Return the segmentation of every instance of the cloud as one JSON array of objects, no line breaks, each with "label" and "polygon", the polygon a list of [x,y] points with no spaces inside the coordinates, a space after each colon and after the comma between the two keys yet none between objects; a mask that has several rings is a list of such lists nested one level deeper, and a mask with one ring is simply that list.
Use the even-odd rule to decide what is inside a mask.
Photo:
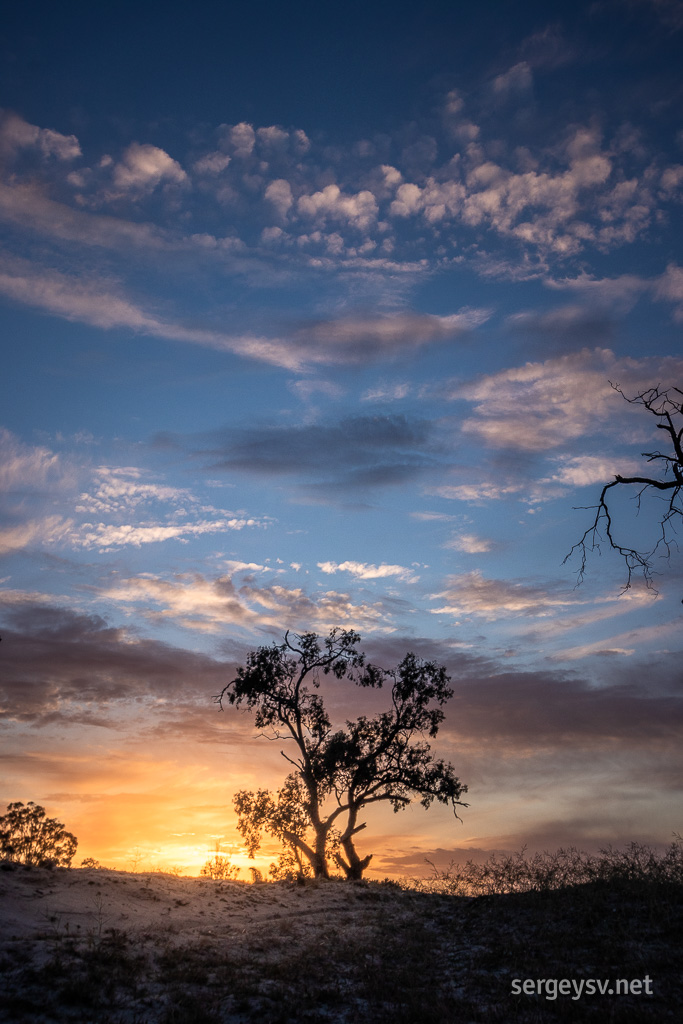
[{"label": "cloud", "polygon": [[319,191],[309,195],[302,195],[297,202],[297,212],[318,227],[324,227],[328,221],[343,223],[361,232],[366,232],[377,221],[378,207],[373,193],[366,190],[350,195],[342,193],[338,185],[330,184]]},{"label": "cloud", "polygon": [[209,444],[195,453],[205,459],[211,470],[235,470],[269,477],[288,476],[310,481],[320,493],[329,494],[390,485],[418,478],[430,467],[438,464],[438,451],[432,438],[432,428],[428,421],[396,416],[352,416],[331,425],[320,424],[290,427],[268,426],[218,432],[209,438]]},{"label": "cloud", "polygon": [[172,539],[187,542],[188,537],[193,537],[264,525],[260,520],[234,517],[229,519],[223,518],[177,523],[146,523],[116,525],[84,523],[71,533],[70,540],[73,546],[85,549],[96,549],[101,553],[114,551],[126,546],[139,547],[144,544],[160,542]]},{"label": "cloud", "polygon": [[363,401],[386,402],[399,401],[407,397],[410,393],[412,389],[411,385],[406,382],[398,382],[393,384],[383,383],[370,388],[362,394],[361,398]]},{"label": "cloud", "polygon": [[304,362],[313,356],[316,360],[350,364],[361,363],[417,350],[429,344],[466,335],[487,320],[490,314],[487,310],[465,309],[457,313],[444,316],[407,312],[379,315],[374,314],[350,315],[310,323],[297,328],[292,335],[292,346]]},{"label": "cloud", "polygon": [[[632,657],[646,644],[659,643],[672,641],[675,646],[678,641],[683,617],[679,616],[672,621],[654,626],[637,627],[610,637],[604,637],[596,641],[582,643],[556,651],[550,658],[559,661],[570,661],[592,656],[615,656]],[[645,604],[652,596],[643,594],[640,603]]]},{"label": "cloud", "polygon": [[210,705],[210,699],[224,684],[230,666],[206,656],[140,637],[124,629],[112,627],[97,615],[84,615],[71,609],[19,599],[12,608],[3,604],[1,703],[0,719],[43,725],[64,722],[84,722],[111,729],[118,725],[111,702],[128,701],[137,708],[146,699],[165,701],[199,695]]},{"label": "cloud", "polygon": [[36,519],[32,519],[19,524],[0,528],[0,555],[5,555],[34,546],[44,546],[64,542],[72,535],[74,524],[72,519],[64,519],[57,514]]},{"label": "cloud", "polygon": [[539,486],[555,483],[569,487],[581,487],[609,481],[617,474],[626,476],[636,474],[642,470],[642,464],[636,460],[622,457],[610,456],[595,456],[582,455],[578,456],[563,456],[554,460],[558,468],[551,476],[539,480]]},{"label": "cloud", "polygon": [[77,512],[108,514],[126,512],[150,501],[179,503],[194,500],[189,490],[153,483],[144,483],[138,479],[141,472],[137,467],[111,467],[101,466],[94,471],[97,481],[94,493],[82,493],[79,498],[79,503],[76,507]]},{"label": "cloud", "polygon": [[[257,584],[246,582],[238,588],[228,575],[209,580],[199,574],[183,574],[167,580],[149,576],[129,578],[101,591],[100,596],[135,609],[152,621],[171,620],[185,628],[207,633],[221,633],[230,625],[252,628],[295,629],[329,629],[340,624],[364,630],[390,629],[388,615],[381,602],[354,604],[347,594],[329,591],[310,596],[301,588],[290,588],[277,584]],[[154,604],[160,610],[152,610]]]},{"label": "cloud", "polygon": [[494,542],[488,539],[479,537],[474,534],[463,533],[455,536],[444,544],[445,548],[457,550],[469,554],[485,553],[491,551],[494,546]]},{"label": "cloud", "polygon": [[668,265],[666,271],[656,283],[654,287],[654,292],[656,297],[670,301],[675,304],[675,319],[679,322],[683,322],[683,268],[673,263]]},{"label": "cloud", "polygon": [[484,376],[451,392],[451,397],[463,398],[474,403],[474,415],[463,422],[463,431],[494,447],[541,452],[564,445],[598,429],[614,428],[616,421],[621,421],[627,410],[622,398],[610,386],[610,381],[623,385],[625,392],[634,394],[658,380],[677,379],[683,369],[683,361],[672,358],[619,359],[608,349],[584,350]]},{"label": "cloud", "polygon": [[72,321],[84,322],[105,329],[124,327],[141,334],[200,345],[295,370],[318,364],[362,364],[414,351],[432,343],[465,335],[488,318],[488,311],[467,309],[445,316],[411,313],[351,315],[331,320],[317,321],[294,328],[288,337],[231,334],[216,330],[187,326],[145,310],[127,297],[117,282],[85,277],[73,277],[51,268],[33,267],[24,260],[0,260],[0,292],[12,299],[38,308]]},{"label": "cloud", "polygon": [[340,398],[344,395],[344,391],[339,385],[327,380],[313,379],[304,379],[291,382],[288,387],[304,401],[308,401],[315,395],[319,394],[324,395],[329,399],[336,400]]},{"label": "cloud", "polygon": [[556,614],[557,610],[577,604],[576,597],[570,596],[560,589],[556,592],[542,585],[506,580],[486,579],[479,569],[468,573],[449,576],[446,581],[446,589],[433,595],[431,600],[445,600],[446,604],[436,609],[432,609],[432,613],[451,615],[457,618],[463,616],[477,616],[493,621],[501,616],[516,616],[523,615],[543,617]]},{"label": "cloud", "polygon": [[326,574],[334,574],[338,572],[347,572],[359,579],[367,580],[374,579],[396,578],[408,583],[415,582],[420,578],[414,574],[414,570],[398,565],[382,564],[378,565],[349,561],[341,563],[328,561],[317,563],[319,568]]},{"label": "cloud", "polygon": [[71,472],[63,463],[59,456],[43,446],[29,446],[22,442],[6,428],[0,428],[0,493],[8,494],[15,491],[22,492],[40,490],[71,478]]},{"label": "cloud", "polygon": [[292,190],[289,182],[283,179],[278,179],[269,183],[265,190],[264,196],[272,205],[280,221],[284,222],[293,204]]},{"label": "cloud", "polygon": [[513,66],[507,71],[495,77],[492,82],[492,90],[496,98],[517,97],[522,96],[532,90],[533,78],[530,66],[526,61],[521,61]]},{"label": "cloud", "polygon": [[82,155],[78,139],[73,135],[66,136],[52,129],[40,128],[27,122],[16,114],[0,110],[0,154],[6,159],[15,157],[21,150],[32,150],[44,158],[53,157],[60,161],[71,161]]},{"label": "cloud", "polygon": [[133,142],[125,151],[120,162],[115,165],[113,172],[114,183],[118,188],[129,189],[152,190],[164,180],[178,184],[187,182],[187,175],[180,165],[163,150],[152,145]]},{"label": "cloud", "polygon": [[545,353],[550,349],[584,348],[602,345],[612,342],[615,333],[613,318],[604,311],[597,309],[587,309],[580,305],[569,305],[546,312],[526,312],[514,314],[507,319],[508,326],[516,334],[533,343],[539,343]]}]

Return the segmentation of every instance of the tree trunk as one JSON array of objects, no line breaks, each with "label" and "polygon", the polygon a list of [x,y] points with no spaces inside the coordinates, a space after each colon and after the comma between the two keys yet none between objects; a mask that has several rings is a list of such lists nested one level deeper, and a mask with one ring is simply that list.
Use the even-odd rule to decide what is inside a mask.
[{"label": "tree trunk", "polygon": [[372,857],[372,853],[361,859],[358,854],[353,843],[353,836],[366,827],[365,823],[356,826],[358,808],[352,806],[349,810],[348,823],[346,829],[340,838],[340,843],[346,855],[346,861],[338,854],[336,858],[337,862],[345,872],[347,880],[360,880]]}]

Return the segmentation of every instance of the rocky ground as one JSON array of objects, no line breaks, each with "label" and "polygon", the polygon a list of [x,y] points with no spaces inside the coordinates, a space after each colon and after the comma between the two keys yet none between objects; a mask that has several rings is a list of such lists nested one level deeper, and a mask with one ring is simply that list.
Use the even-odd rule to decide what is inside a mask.
[{"label": "rocky ground", "polygon": [[[247,883],[90,869],[0,871],[0,1021],[15,1024],[219,1024],[325,1024],[430,1024],[557,1021],[678,1021],[683,1019],[683,889],[676,885],[589,884],[552,892],[468,897],[417,891],[386,883],[311,882],[301,886],[289,883]],[[589,978],[612,987],[618,978],[642,983],[629,995],[585,992]],[[549,998],[561,978],[572,983],[571,993]],[[534,980],[534,994],[520,991],[526,979]],[[575,997],[581,980],[585,991]]]}]

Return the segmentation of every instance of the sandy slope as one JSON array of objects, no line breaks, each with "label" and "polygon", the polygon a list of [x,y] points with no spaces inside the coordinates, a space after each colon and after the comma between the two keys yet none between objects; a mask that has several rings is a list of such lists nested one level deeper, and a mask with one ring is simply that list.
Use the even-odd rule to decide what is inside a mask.
[{"label": "sandy slope", "polygon": [[76,934],[103,933],[111,929],[148,934],[182,935],[185,942],[196,936],[216,936],[258,926],[259,922],[272,922],[279,918],[334,913],[335,905],[346,902],[347,892],[342,882],[321,887],[262,884],[252,885],[237,881],[219,882],[201,878],[178,877],[156,872],[137,874],[102,869],[46,870],[0,872],[0,934],[4,939],[34,936],[47,933]]},{"label": "sandy slope", "polygon": [[[288,883],[248,883],[86,869],[50,870],[0,871],[0,1024],[504,1024],[555,1021],[628,1024],[682,1020],[683,986],[680,969],[683,940],[683,885],[578,886],[551,893],[526,893],[470,898],[404,890],[376,883],[312,882],[302,887]],[[641,978],[653,978],[652,996],[549,999],[543,995],[513,995],[514,978]]]}]

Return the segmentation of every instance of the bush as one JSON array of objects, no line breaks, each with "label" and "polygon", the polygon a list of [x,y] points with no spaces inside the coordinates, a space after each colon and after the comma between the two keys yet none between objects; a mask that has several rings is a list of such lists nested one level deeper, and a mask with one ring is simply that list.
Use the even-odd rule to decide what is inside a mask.
[{"label": "bush", "polygon": [[232,865],[229,857],[218,853],[207,860],[201,870],[201,875],[216,880],[232,880],[236,879],[240,869],[237,865]]},{"label": "bush", "polygon": [[30,801],[26,806],[20,802],[9,803],[6,814],[0,817],[0,854],[11,862],[32,866],[56,867],[61,866],[69,868],[79,843],[74,835],[66,831],[63,824],[52,818],[47,818],[44,808]]},{"label": "bush", "polygon": [[434,875],[429,879],[414,880],[413,887],[421,891],[443,892],[451,895],[474,896],[555,890],[588,883],[603,883],[614,884],[634,882],[660,884],[681,884],[683,880],[683,843],[679,836],[661,855],[647,845],[632,842],[622,850],[615,850],[611,846],[601,850],[598,855],[592,855],[573,847],[526,856],[525,848],[519,852],[498,857],[494,855],[481,865],[470,861],[463,865],[452,864],[445,870],[439,870],[428,860]]}]

